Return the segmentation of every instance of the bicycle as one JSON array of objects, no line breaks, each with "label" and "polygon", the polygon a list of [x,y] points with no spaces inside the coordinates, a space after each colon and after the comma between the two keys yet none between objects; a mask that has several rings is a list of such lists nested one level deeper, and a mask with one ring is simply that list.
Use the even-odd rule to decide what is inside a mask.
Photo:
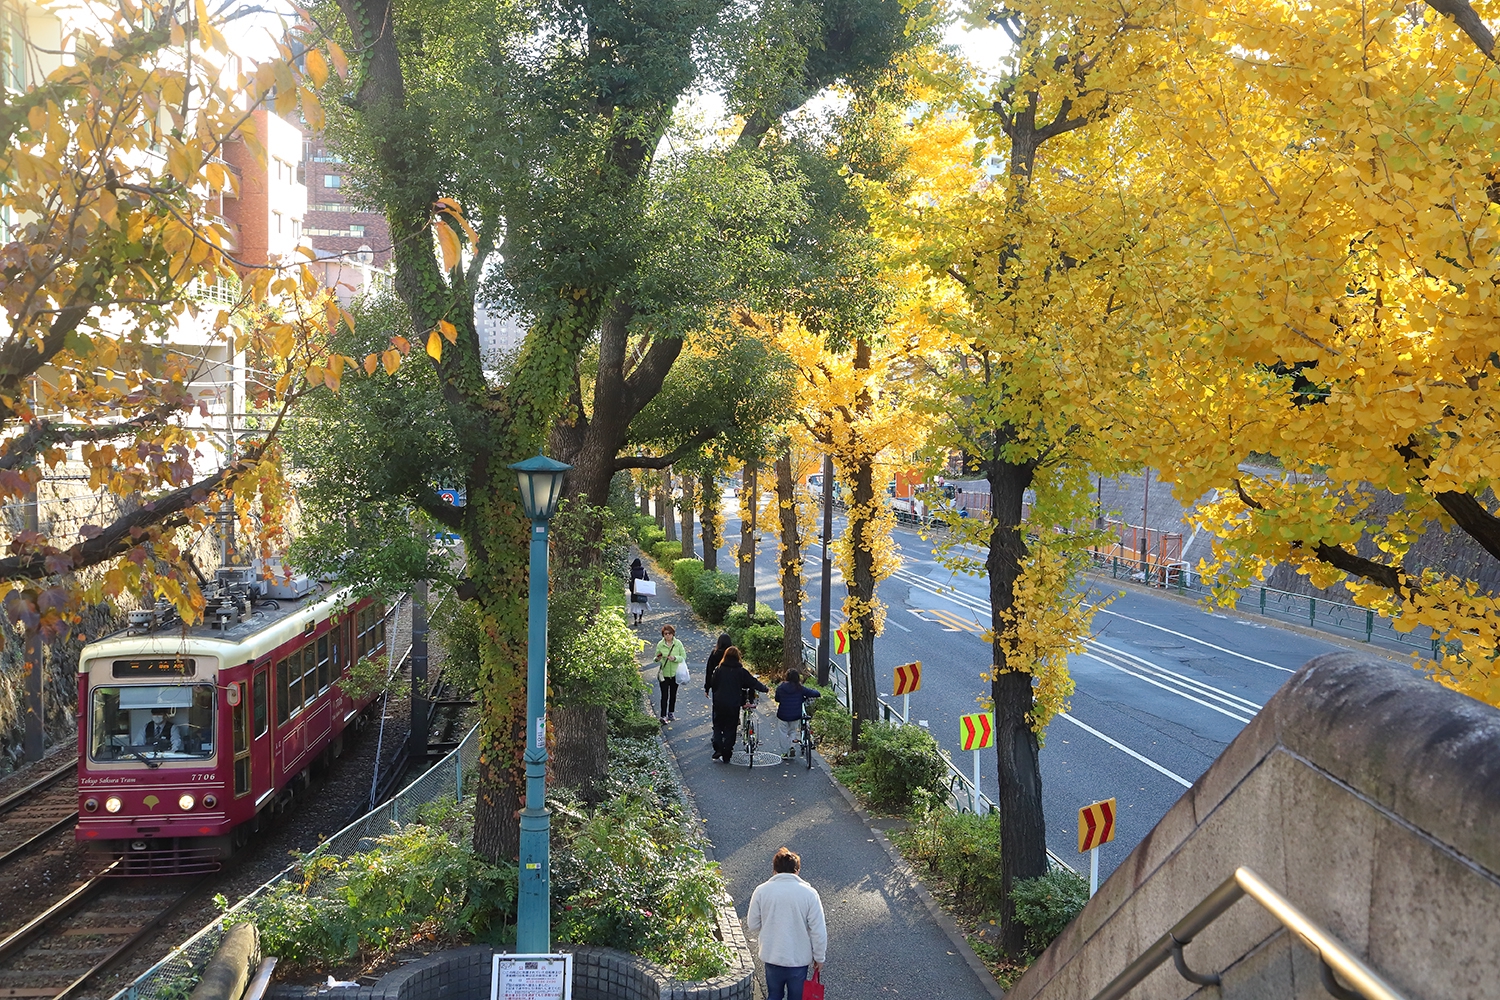
[{"label": "bicycle", "polygon": [[807,702],[804,700],[800,724],[801,752],[806,764],[806,768],[810,770],[813,765],[814,738],[811,727],[811,716],[807,709]]},{"label": "bicycle", "polygon": [[743,707],[743,718],[741,732],[743,743],[748,759],[748,767],[753,768],[755,761],[755,755],[759,745],[759,737],[754,716],[755,702],[753,699],[746,702]]}]

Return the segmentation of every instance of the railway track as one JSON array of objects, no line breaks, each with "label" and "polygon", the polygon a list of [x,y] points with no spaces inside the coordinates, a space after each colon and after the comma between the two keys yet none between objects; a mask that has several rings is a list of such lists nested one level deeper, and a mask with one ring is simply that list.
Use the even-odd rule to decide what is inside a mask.
[{"label": "railway track", "polygon": [[0,870],[17,862],[55,834],[73,827],[77,819],[76,758],[0,801]]},{"label": "railway track", "polygon": [[194,896],[207,879],[125,879],[112,877],[114,865],[80,883],[69,894],[35,913],[26,923],[0,941],[0,997],[9,1000],[69,1000],[81,995],[90,983],[150,939],[155,929]]}]

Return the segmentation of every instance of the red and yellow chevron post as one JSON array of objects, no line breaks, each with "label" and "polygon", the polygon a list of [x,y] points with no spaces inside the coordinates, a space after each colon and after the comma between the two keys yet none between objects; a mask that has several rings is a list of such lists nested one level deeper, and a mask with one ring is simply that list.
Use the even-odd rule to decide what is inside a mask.
[{"label": "red and yellow chevron post", "polygon": [[1098,891],[1098,849],[1102,844],[1112,841],[1115,836],[1115,819],[1117,812],[1116,800],[1112,798],[1083,806],[1079,811],[1079,853],[1087,851],[1090,855],[1090,897]]}]

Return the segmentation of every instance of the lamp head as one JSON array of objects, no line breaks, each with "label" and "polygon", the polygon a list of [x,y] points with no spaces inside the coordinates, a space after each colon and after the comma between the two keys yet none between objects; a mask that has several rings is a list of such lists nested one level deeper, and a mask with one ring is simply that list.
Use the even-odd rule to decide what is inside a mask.
[{"label": "lamp head", "polygon": [[566,474],[572,467],[539,454],[533,457],[508,466],[517,472],[522,503],[527,517],[534,521],[547,521],[555,514],[561,495]]}]

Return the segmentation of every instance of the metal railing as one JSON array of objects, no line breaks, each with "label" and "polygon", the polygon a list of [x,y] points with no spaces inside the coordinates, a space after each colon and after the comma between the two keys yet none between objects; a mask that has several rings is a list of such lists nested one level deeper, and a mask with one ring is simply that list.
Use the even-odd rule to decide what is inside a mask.
[{"label": "metal railing", "polygon": [[[956,765],[947,751],[939,747],[938,752],[945,764],[948,773],[946,806],[955,812],[983,815],[998,812],[998,806],[974,784],[973,780]],[[846,669],[830,656],[830,682],[834,695],[845,709],[852,712],[849,678]],[[879,697],[883,722],[898,722],[902,725],[910,724],[898,709]],[[803,640],[803,659],[810,676],[817,677],[816,648],[813,643]],[[1047,854],[1053,869],[1077,871],[1048,849]]]},{"label": "metal railing", "polygon": [[[1402,996],[1344,946],[1246,867],[1238,867],[1236,871],[1095,996],[1093,1000],[1119,1000],[1170,958],[1182,978],[1199,986],[1220,985],[1221,975],[1198,973],[1188,967],[1182,949],[1243,896],[1250,896],[1319,957],[1322,986],[1338,1000],[1405,1000]],[[1335,973],[1350,985],[1346,987],[1335,978]]]},{"label": "metal railing", "polygon": [[[1395,628],[1396,619],[1384,617],[1369,609],[1326,599],[1262,586],[1240,592],[1239,600],[1255,599],[1261,615],[1306,625],[1323,631],[1350,634],[1371,643],[1378,639],[1395,644],[1429,651],[1438,660],[1445,650],[1439,638],[1426,627],[1403,633]],[[1099,552],[1091,553],[1096,570],[1109,572],[1111,578],[1144,582],[1181,593],[1207,594],[1209,590],[1202,577],[1186,563]]]},{"label": "metal railing", "polygon": [[[376,838],[397,829],[404,818],[412,818],[419,806],[445,798],[462,799],[476,769],[479,746],[478,725],[467,734],[459,746],[382,805],[344,827],[315,848],[309,855],[331,855],[342,858],[368,848]],[[181,1000],[188,996],[221,942],[228,926],[241,914],[252,910],[256,902],[300,868],[300,862],[287,867],[184,942],[118,993],[110,1000]]]}]

